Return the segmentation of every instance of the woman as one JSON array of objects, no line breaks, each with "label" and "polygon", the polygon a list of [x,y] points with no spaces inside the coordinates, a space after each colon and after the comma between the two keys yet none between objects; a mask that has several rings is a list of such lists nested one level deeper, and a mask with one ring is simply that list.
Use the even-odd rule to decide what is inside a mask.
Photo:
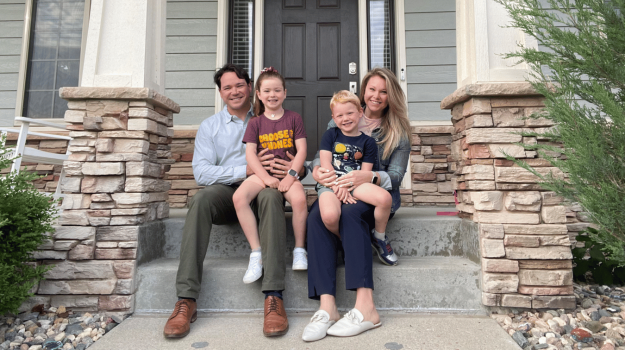
[{"label": "woman", "polygon": [[[386,264],[393,265],[397,263],[397,258],[390,247],[386,238],[372,237],[370,228],[373,218],[373,206],[349,198],[338,198],[347,204],[343,204],[339,228],[340,238],[327,230],[321,218],[317,201],[313,204],[308,218],[309,298],[320,300],[320,308],[311,319],[302,336],[305,341],[320,340],[328,334],[338,336],[352,336],[382,325],[373,300],[373,285],[371,244],[377,249],[381,260]],[[388,190],[392,196],[391,218],[401,204],[399,188],[407,167],[410,151],[410,128],[404,94],[395,76],[390,70],[383,68],[374,68],[363,78],[360,95],[361,104],[365,106],[359,129],[376,139],[378,146],[378,171],[355,170],[338,179],[338,185],[349,188],[350,192],[359,185],[372,182]],[[336,306],[336,257],[340,246],[344,251],[346,288],[357,292],[355,307],[341,319]],[[323,185],[330,186],[337,180],[333,170],[320,168],[317,158],[313,163],[313,178]],[[327,127],[335,127],[332,120]]]}]

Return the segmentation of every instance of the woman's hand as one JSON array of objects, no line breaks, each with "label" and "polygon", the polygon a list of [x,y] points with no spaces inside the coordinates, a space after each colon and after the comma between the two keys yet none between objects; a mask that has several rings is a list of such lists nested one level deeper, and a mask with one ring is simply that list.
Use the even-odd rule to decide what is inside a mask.
[{"label": "woman's hand", "polygon": [[372,175],[373,177],[373,172],[369,171],[358,170],[354,170],[339,178],[338,183],[339,187],[348,189],[350,192],[360,185],[366,183],[371,183]]},{"label": "woman's hand", "polygon": [[323,185],[327,187],[331,187],[335,185],[336,175],[334,169],[329,170],[321,167],[314,167],[312,174],[314,180]]}]

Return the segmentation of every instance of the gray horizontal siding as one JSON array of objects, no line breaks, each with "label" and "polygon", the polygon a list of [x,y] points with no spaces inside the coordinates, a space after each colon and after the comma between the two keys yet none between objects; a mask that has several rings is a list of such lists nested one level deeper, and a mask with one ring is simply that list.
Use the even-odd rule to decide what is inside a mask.
[{"label": "gray horizontal siding", "polygon": [[166,73],[166,95],[181,106],[181,112],[173,118],[176,125],[188,125],[199,124],[205,119],[214,113],[215,99],[215,87],[213,81],[213,75],[215,71],[216,55],[217,1],[204,0],[188,1],[168,0],[167,9],[166,50],[166,61],[165,65]]},{"label": "gray horizontal siding", "polygon": [[4,56],[9,55],[20,55],[21,52],[22,40],[21,38],[0,38],[0,55]]},{"label": "gray horizontal siding", "polygon": [[214,107],[185,107],[184,112],[179,114],[174,115],[174,125],[193,125],[198,123],[197,120],[201,121],[213,115],[214,113]]},{"label": "gray horizontal siding", "polygon": [[214,71],[199,71],[201,72],[193,71],[188,72],[182,71],[178,71],[174,72],[166,72],[166,84],[169,89],[200,88],[205,89],[214,88],[213,77]]},{"label": "gray horizontal siding", "polygon": [[455,0],[405,0],[407,82],[408,86],[407,96],[410,120],[450,120],[449,111],[440,110],[440,101],[456,90],[456,26]]},{"label": "gray horizontal siding", "polygon": [[406,0],[404,5],[404,9],[406,13],[413,13],[436,12],[455,10],[455,4],[456,0]]},{"label": "gray horizontal siding", "polygon": [[408,104],[408,108],[411,121],[412,120],[442,120],[449,121],[451,117],[450,110],[440,110],[440,102],[412,102]]},{"label": "gray horizontal siding", "polygon": [[410,37],[406,37],[406,43],[407,47],[415,48],[424,47],[456,47],[456,34],[455,30],[448,30],[434,30],[412,31]]},{"label": "gray horizontal siding", "polygon": [[453,12],[427,13],[405,13],[406,23],[406,30],[428,30],[451,29],[455,29],[455,11]]},{"label": "gray horizontal siding", "polygon": [[10,3],[1,4],[0,21],[9,21],[20,20],[24,18],[24,13],[25,5],[23,1],[13,1]]},{"label": "gray horizontal siding", "polygon": [[184,40],[180,40],[180,36],[171,36],[167,37],[166,44],[166,53],[176,54],[177,53],[201,53],[214,52],[216,45],[216,36],[199,36],[195,37],[183,36]]},{"label": "gray horizontal siding", "polygon": [[217,1],[199,1],[197,2],[172,2],[167,4],[167,18],[170,19],[190,19],[194,18],[198,19],[213,18],[217,18]]},{"label": "gray horizontal siding", "polygon": [[0,0],[0,126],[12,126],[15,115],[20,58],[22,43],[22,35],[24,27],[25,0]]}]

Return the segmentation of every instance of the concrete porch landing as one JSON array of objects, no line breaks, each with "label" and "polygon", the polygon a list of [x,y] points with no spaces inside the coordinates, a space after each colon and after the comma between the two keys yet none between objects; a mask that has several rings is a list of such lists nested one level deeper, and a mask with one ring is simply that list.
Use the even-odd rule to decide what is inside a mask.
[{"label": "concrete porch landing", "polygon": [[301,340],[301,335],[313,312],[296,313],[288,311],[290,326],[289,332],[283,337],[267,338],[262,335],[263,318],[261,313],[240,314],[203,314],[191,326],[191,332],[187,337],[176,340],[166,340],[161,333],[168,316],[155,316],[147,317],[133,316],[92,345],[89,349],[98,350],[129,349],[253,349],[257,350],[300,349],[388,349],[392,350],[425,349],[450,350],[516,350],[520,349],[508,334],[491,318],[484,316],[455,316],[397,312],[381,312],[382,327],[354,337],[347,338],[327,337],[317,342],[307,343]]}]

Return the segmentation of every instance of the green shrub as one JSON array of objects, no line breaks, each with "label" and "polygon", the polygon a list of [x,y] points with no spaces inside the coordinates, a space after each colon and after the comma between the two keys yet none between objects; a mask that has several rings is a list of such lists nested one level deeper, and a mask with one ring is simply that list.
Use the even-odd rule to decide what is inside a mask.
[{"label": "green shrub", "polygon": [[[5,176],[0,176],[0,315],[10,312],[16,312],[23,301],[32,296],[31,290],[43,277],[49,266],[36,266],[33,261],[32,254],[43,243],[48,239],[45,233],[54,230],[51,224],[56,212],[56,204],[49,195],[40,192],[30,183],[40,176],[23,170],[20,174],[10,173]],[[0,169],[11,167],[12,159],[7,158],[7,149],[0,144]]]},{"label": "green shrub", "polygon": [[[578,281],[584,281],[590,283],[595,283],[603,285],[625,285],[625,267],[619,267],[617,261],[613,260],[607,259],[603,251],[604,247],[599,243],[594,242],[588,235],[578,235],[577,241],[584,242],[584,247],[573,248],[573,257],[575,265],[573,269],[574,279]],[[596,235],[598,231],[589,227],[589,232]],[[588,276],[587,272],[590,272],[590,276]]]},{"label": "green shrub", "polygon": [[[571,202],[577,202],[588,213],[589,219],[598,229],[586,231],[592,242],[591,259],[598,258],[597,248],[604,252],[607,261],[618,266],[625,266],[625,38],[625,0],[548,0],[550,9],[541,8],[542,0],[496,0],[506,7],[512,19],[511,26],[519,28],[537,40],[542,49],[521,47],[519,51],[505,55],[527,64],[530,68],[530,79],[535,89],[545,96],[545,117],[553,121],[557,126],[540,135],[563,145],[563,149],[547,144],[539,144],[525,148],[536,150],[554,166],[568,174],[568,179],[559,179],[549,176],[541,176],[523,162],[517,162],[541,178],[543,187],[556,192]],[[559,158],[550,157],[551,152],[563,153]],[[537,133],[527,133],[528,137]]]}]

